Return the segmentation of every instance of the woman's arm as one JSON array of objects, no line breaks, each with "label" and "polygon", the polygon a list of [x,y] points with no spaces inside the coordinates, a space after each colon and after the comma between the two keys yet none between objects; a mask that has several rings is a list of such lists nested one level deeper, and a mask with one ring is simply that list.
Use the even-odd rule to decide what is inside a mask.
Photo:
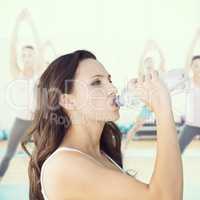
[{"label": "woman's arm", "polygon": [[43,45],[43,49],[44,53],[47,49],[50,49],[54,56],[56,56],[57,52],[56,54],[56,50],[53,44],[50,40],[47,40]]},{"label": "woman's arm", "polygon": [[124,140],[121,146],[122,154],[124,154],[126,149],[128,145],[132,139],[133,135],[140,130],[145,122],[145,119],[143,118],[137,118],[137,119],[134,126],[128,131]]},{"label": "woman's arm", "polygon": [[155,48],[157,51],[160,57],[160,67],[159,68],[161,72],[165,72],[166,68],[165,70],[165,59],[162,49],[158,46],[156,42],[154,42]]},{"label": "woman's arm", "polygon": [[19,30],[20,26],[23,21],[26,21],[29,25],[31,29],[33,36],[34,42],[36,46],[36,52],[37,56],[36,61],[37,61],[36,66],[40,67],[41,66],[42,66],[44,62],[43,55],[42,47],[37,30],[36,28],[29,12],[27,9],[25,9],[21,11],[21,12],[18,16],[16,22],[11,39],[10,52],[10,68],[11,72],[15,79],[18,76],[21,71],[17,63],[17,46]]},{"label": "woman's arm", "polygon": [[187,92],[188,87],[188,83],[184,80],[178,83],[172,88],[171,87],[171,91],[170,89],[171,96],[177,95],[182,93]]},{"label": "woman's arm", "polygon": [[161,187],[166,191],[161,191],[167,196],[166,190],[168,192],[168,198],[167,199],[182,200],[183,190],[183,176],[182,163],[181,158],[180,149],[177,136],[175,124],[171,108],[167,107],[163,109],[156,112],[157,130],[157,153],[155,166],[153,175],[149,184],[154,183],[159,187]]},{"label": "woman's arm", "polygon": [[148,92],[148,99],[147,101],[150,106],[155,114],[157,126],[157,153],[155,166],[153,175],[151,179],[150,186],[152,183],[157,184],[158,187],[162,187],[162,191],[163,195],[166,195],[165,199],[173,199],[178,200],[182,199],[183,191],[183,173],[181,156],[176,129],[175,123],[174,121],[172,109],[171,102],[167,87],[163,83],[159,81],[158,77],[159,76],[152,72],[152,81],[147,81],[145,86],[150,88],[150,95]]},{"label": "woman's arm", "polygon": [[138,75],[143,74],[144,74],[144,60],[145,58],[152,49],[152,42],[150,39],[145,45],[144,49],[141,55],[139,65],[139,71]]},{"label": "woman's arm", "polygon": [[132,139],[133,135],[140,130],[143,126],[146,120],[145,118],[139,117],[138,117],[134,126],[128,131],[127,135],[127,139],[128,141]]},{"label": "woman's arm", "polygon": [[25,18],[24,12],[22,11],[18,16],[16,20],[16,21],[13,32],[11,37],[10,50],[10,62],[9,67],[10,65],[10,71],[13,77],[16,78],[17,78],[19,74],[21,71],[21,70],[18,65],[17,60],[17,48],[18,36],[19,28],[21,23]]},{"label": "woman's arm", "polygon": [[125,141],[123,141],[122,149],[123,151],[124,152],[127,147],[127,146],[131,140],[134,134],[140,130],[143,126],[146,120],[149,119],[152,113],[146,106],[143,106],[138,116],[137,115],[136,121],[134,125],[128,132],[126,136]]},{"label": "woman's arm", "polygon": [[26,18],[25,18],[31,30],[36,50],[36,70],[39,72],[41,68],[44,64],[44,49],[37,30],[34,22],[29,11],[26,9],[24,10],[25,14]]}]

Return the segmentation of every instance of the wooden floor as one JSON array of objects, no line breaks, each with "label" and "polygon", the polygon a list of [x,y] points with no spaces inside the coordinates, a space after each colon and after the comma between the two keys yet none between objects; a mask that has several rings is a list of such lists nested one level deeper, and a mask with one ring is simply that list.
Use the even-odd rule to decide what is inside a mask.
[{"label": "wooden floor", "polygon": [[[124,156],[124,168],[132,171],[133,172],[137,172],[136,178],[147,183],[150,179],[151,175],[153,171],[155,159],[156,151],[156,145],[155,141],[132,141],[128,146]],[[185,186],[184,191],[185,191],[184,200],[200,200],[200,141],[193,141],[189,146],[183,155],[184,173]],[[17,152],[10,164],[9,168],[6,174],[1,182],[2,185],[19,184],[24,184],[28,185],[28,176],[27,169],[29,158],[24,154]],[[6,146],[6,142],[0,141],[0,152],[5,151]],[[0,156],[4,155],[1,152]]]}]

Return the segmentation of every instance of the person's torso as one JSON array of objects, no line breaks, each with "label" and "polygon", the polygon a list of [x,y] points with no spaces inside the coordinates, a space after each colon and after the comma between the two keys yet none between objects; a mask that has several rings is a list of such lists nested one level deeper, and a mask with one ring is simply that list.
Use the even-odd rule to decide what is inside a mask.
[{"label": "person's torso", "polygon": [[195,126],[200,127],[200,86],[195,85],[192,80],[191,82],[190,80],[190,86],[188,90],[187,89],[186,98],[186,124],[193,126]]},{"label": "person's torso", "polygon": [[36,91],[36,85],[38,80],[38,76],[36,76],[36,75],[30,78],[27,78],[21,75],[19,75],[19,76],[17,79],[13,80],[9,86],[9,102],[14,112],[15,116],[21,119],[26,120],[32,120],[33,114],[35,110],[36,99],[35,95]]}]

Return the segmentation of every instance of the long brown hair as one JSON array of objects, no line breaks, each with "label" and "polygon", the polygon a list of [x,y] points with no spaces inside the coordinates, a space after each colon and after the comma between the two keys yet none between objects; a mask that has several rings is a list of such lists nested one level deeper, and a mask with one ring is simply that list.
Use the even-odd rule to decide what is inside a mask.
[{"label": "long brown hair", "polygon": [[[73,80],[77,69],[80,62],[85,59],[96,59],[96,57],[90,52],[83,50],[79,50],[72,53],[61,56],[51,63],[42,75],[39,81],[37,89],[37,104],[33,123],[22,142],[23,149],[30,155],[29,169],[28,169],[30,185],[29,192],[29,196],[30,200],[42,200],[44,199],[41,192],[41,184],[40,182],[41,168],[44,162],[60,145],[71,124],[69,117],[64,110],[59,104],[59,98],[62,93],[71,93],[73,89],[73,81],[65,81],[68,80]],[[119,128],[112,122],[106,122],[100,140],[100,149],[106,153],[118,164],[122,167],[121,140],[121,134]],[[28,150],[27,145],[31,139],[34,147]]]}]

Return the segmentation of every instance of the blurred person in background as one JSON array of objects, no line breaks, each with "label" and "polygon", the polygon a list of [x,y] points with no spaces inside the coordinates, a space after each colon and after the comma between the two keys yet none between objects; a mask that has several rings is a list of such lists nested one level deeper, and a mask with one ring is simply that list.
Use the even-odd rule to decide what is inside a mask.
[{"label": "blurred person in background", "polygon": [[[196,34],[190,46],[186,61],[185,70],[188,74],[188,75],[189,79],[185,81],[180,85],[180,84],[175,87],[174,88],[174,92],[177,93],[185,92],[186,96],[185,117],[184,115],[185,124],[180,134],[179,140],[181,152],[182,154],[186,148],[196,136],[200,136],[200,54],[195,54],[194,52],[196,47],[200,46],[200,29],[198,29]],[[189,76],[190,73],[191,76]]]},{"label": "blurred person in background", "polygon": [[[28,10],[24,9],[17,17],[11,39],[10,50],[10,71],[13,79],[12,84],[12,94],[14,94],[14,101],[18,104],[20,108],[16,110],[15,115],[15,119],[10,132],[7,145],[5,154],[2,159],[0,163],[0,180],[2,179],[8,167],[11,160],[14,155],[22,137],[25,133],[25,131],[31,126],[34,110],[34,91],[37,80],[39,76],[44,69],[44,65],[43,50],[35,25]],[[26,22],[29,26],[31,30],[34,41],[34,45],[29,44],[25,45],[20,48],[20,52],[18,52],[19,32],[22,22]]]}]

